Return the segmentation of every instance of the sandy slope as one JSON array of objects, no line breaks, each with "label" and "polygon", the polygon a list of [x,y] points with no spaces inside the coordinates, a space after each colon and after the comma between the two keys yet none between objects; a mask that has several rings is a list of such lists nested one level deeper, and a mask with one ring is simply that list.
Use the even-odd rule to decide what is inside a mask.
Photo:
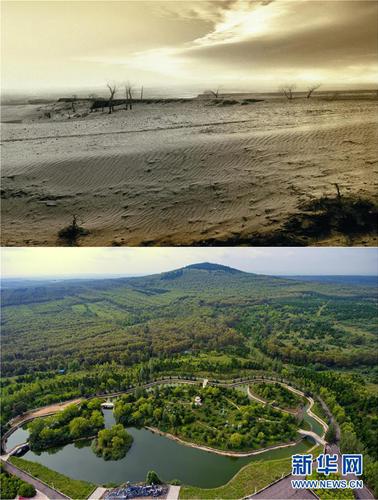
[{"label": "sandy slope", "polygon": [[[344,194],[355,193],[372,198],[376,190],[378,159],[376,146],[378,101],[333,101],[299,100],[295,102],[264,102],[241,106],[207,106],[201,102],[137,105],[132,112],[119,111],[113,115],[94,113],[84,119],[14,123],[3,124],[2,143],[2,219],[3,245],[56,245],[58,230],[69,222],[70,214],[77,213],[90,234],[81,240],[81,245],[142,244],[194,244],[212,238],[236,238],[278,229],[290,214],[296,213],[301,202],[326,194],[335,194],[333,183],[338,182]],[[346,244],[342,239],[331,241],[337,244]]]}]

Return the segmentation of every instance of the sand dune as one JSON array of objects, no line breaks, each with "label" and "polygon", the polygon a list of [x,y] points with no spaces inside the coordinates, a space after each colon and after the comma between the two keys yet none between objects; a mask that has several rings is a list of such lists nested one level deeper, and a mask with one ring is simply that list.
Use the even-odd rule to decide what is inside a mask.
[{"label": "sand dune", "polygon": [[[376,188],[378,161],[375,145],[377,137],[377,101],[326,102],[300,100],[296,102],[268,102],[224,107],[210,106],[198,102],[136,106],[132,112],[120,111],[113,115],[94,113],[80,120],[9,123],[4,125],[2,150],[3,190],[2,221],[3,243],[7,245],[56,245],[58,231],[70,221],[71,214],[77,214],[90,233],[79,242],[83,245],[195,244],[208,241],[246,238],[251,234],[270,232],[280,228],[289,216],[298,212],[298,206],[312,198],[335,193],[334,183],[338,183],[344,195],[353,194],[373,199]],[[359,243],[372,244],[371,238],[363,238]],[[332,242],[343,244],[342,237],[335,237]]]}]

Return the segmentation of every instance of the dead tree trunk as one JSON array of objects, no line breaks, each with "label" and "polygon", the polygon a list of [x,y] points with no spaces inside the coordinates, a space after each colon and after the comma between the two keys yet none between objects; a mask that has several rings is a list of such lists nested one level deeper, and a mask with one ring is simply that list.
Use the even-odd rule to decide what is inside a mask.
[{"label": "dead tree trunk", "polygon": [[287,86],[282,87],[279,89],[289,101],[293,99],[293,91],[295,90],[296,86],[294,85],[289,85]]},{"label": "dead tree trunk", "polygon": [[113,86],[109,84],[107,84],[107,88],[109,89],[110,94],[108,104],[109,110],[109,114],[113,114],[112,113],[114,110],[114,106],[113,101],[116,91],[116,85],[114,84]]},{"label": "dead tree trunk", "polygon": [[128,92],[129,102],[130,110],[132,110],[133,100],[132,91],[131,87],[129,87]]},{"label": "dead tree trunk", "polygon": [[307,97],[308,100],[316,89],[317,90],[320,86],[320,84],[316,85],[314,85],[308,88],[306,97]]}]

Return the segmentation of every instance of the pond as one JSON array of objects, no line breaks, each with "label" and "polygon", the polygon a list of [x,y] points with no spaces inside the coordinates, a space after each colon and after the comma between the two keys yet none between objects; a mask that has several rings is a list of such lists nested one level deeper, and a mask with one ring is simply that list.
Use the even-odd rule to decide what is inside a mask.
[{"label": "pond", "polygon": [[[185,446],[165,437],[153,433],[145,429],[127,428],[134,438],[133,445],[123,459],[116,461],[106,461],[96,456],[92,451],[89,442],[78,442],[37,454],[31,450],[22,457],[28,460],[40,463],[71,478],[84,480],[98,484],[115,483],[119,484],[128,481],[135,482],[144,480],[149,470],[155,470],[162,479],[168,482],[173,479],[179,479],[182,483],[200,487],[216,487],[224,484],[232,478],[240,468],[252,461],[288,457],[295,453],[302,453],[312,445],[311,441],[305,440],[294,446],[270,451],[250,457],[237,458],[222,456]],[[24,442],[28,431],[24,429],[18,429],[8,440],[7,449],[19,443]],[[111,410],[103,410],[107,428],[114,424],[114,418]]]}]

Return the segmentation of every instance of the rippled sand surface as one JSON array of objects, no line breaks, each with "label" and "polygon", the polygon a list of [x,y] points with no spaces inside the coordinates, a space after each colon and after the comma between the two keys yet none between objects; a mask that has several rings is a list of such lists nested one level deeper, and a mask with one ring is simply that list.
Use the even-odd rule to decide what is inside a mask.
[{"label": "rippled sand surface", "polygon": [[[147,245],[190,245],[208,241],[246,238],[251,234],[263,234],[279,229],[288,217],[297,213],[303,203],[317,197],[335,194],[334,183],[338,183],[343,194],[361,195],[373,200],[377,189],[378,154],[376,149],[378,101],[368,100],[327,101],[299,99],[295,102],[272,101],[230,106],[210,106],[201,101],[135,105],[133,112],[119,110],[113,115],[94,113],[85,118],[61,121],[35,121],[25,119],[22,123],[3,123],[2,140],[2,232],[4,245],[56,245],[58,231],[70,221],[72,213],[78,215],[82,225],[91,232],[80,240],[80,245]],[[344,244],[341,239],[323,243]],[[366,240],[361,244],[374,244]]]}]

